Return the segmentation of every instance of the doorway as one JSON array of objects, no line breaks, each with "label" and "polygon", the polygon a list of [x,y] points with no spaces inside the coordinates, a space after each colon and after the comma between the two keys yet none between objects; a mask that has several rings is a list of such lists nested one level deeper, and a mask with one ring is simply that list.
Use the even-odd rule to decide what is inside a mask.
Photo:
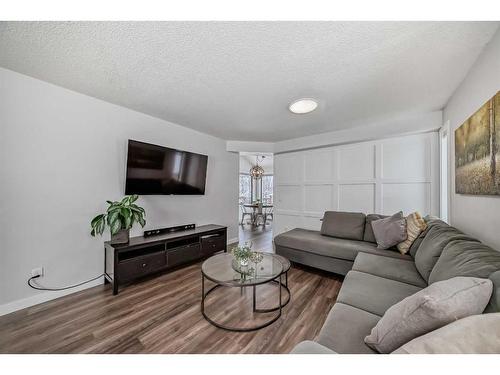
[{"label": "doorway", "polygon": [[240,244],[247,242],[253,242],[253,248],[257,251],[272,251],[272,231],[274,216],[274,208],[273,185],[274,180],[273,169],[273,155],[269,153],[257,153],[241,152],[240,157],[239,180],[239,215],[238,219],[239,233],[239,240]]}]

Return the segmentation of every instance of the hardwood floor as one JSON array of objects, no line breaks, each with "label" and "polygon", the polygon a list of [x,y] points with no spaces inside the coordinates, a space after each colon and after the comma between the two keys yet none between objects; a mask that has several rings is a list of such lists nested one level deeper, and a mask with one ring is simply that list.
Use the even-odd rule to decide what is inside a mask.
[{"label": "hardwood floor", "polygon": [[[289,273],[289,285],[292,295],[290,303],[284,308],[281,318],[270,326],[258,331],[237,333],[215,328],[203,318],[200,311],[201,291],[200,262],[167,274],[161,275],[124,288],[118,296],[113,296],[109,285],[99,286],[52,301],[0,317],[0,353],[288,353],[294,345],[303,340],[315,338],[336,298],[341,285],[341,278],[335,275],[294,265]],[[220,288],[207,298],[207,312],[227,323],[244,322],[251,325],[263,318],[259,315],[250,312],[251,288],[240,294],[239,288]],[[253,241],[255,250],[272,251],[272,229],[241,230],[241,241]],[[276,286],[265,285],[258,288],[259,308],[268,307],[276,298]]]}]

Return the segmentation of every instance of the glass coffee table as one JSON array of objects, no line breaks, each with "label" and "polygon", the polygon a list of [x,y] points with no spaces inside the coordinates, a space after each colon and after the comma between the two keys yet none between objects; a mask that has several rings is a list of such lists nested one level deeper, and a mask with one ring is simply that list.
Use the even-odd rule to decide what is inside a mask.
[{"label": "glass coffee table", "polygon": [[[258,262],[249,261],[247,265],[241,266],[234,258],[232,254],[226,253],[222,253],[208,258],[202,265],[202,291],[201,312],[205,319],[213,325],[220,328],[231,331],[243,332],[254,331],[268,326],[280,318],[282,312],[282,308],[286,306],[290,300],[291,295],[288,286],[288,279],[287,274],[290,267],[290,262],[285,258],[275,254],[261,253],[262,259]],[[265,313],[276,312],[272,317],[263,323],[250,327],[246,327],[230,326],[220,323],[209,317],[205,311],[205,300],[208,295],[220,287],[224,287],[243,288],[252,287],[252,308],[254,313]],[[274,283],[278,285],[278,289],[276,293],[277,306],[270,308],[260,310],[257,306],[257,286],[267,283]],[[216,284],[205,292],[205,279],[209,280]],[[285,301],[282,301],[282,296],[283,290],[287,295]],[[284,283],[282,279],[284,276]]]}]

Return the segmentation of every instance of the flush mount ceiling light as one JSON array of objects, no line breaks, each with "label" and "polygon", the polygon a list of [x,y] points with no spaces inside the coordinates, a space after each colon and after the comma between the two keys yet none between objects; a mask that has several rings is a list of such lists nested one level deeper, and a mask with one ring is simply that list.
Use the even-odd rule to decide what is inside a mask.
[{"label": "flush mount ceiling light", "polygon": [[289,107],[289,109],[292,113],[299,114],[304,114],[309,113],[313,111],[317,108],[318,104],[317,101],[311,98],[302,98],[291,103]]}]

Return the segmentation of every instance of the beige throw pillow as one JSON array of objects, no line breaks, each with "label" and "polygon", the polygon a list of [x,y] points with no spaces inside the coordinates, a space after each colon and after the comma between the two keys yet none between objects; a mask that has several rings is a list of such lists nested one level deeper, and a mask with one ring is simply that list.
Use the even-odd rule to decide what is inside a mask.
[{"label": "beige throw pillow", "polygon": [[418,212],[414,212],[406,217],[406,221],[407,239],[397,245],[397,247],[401,254],[406,254],[409,250],[409,249],[412,244],[420,234],[420,233],[426,229],[427,225],[424,220]]},{"label": "beige throw pillow", "polygon": [[500,313],[492,313],[471,316],[458,320],[430,333],[416,338],[405,344],[394,352],[394,354],[496,354],[500,353]]},{"label": "beige throw pillow", "polygon": [[415,338],[442,327],[456,320],[472,315],[482,314],[492,294],[493,285],[490,279],[466,277],[455,277],[447,280],[436,282],[390,307],[365,339],[367,345],[381,353],[389,353]]}]

